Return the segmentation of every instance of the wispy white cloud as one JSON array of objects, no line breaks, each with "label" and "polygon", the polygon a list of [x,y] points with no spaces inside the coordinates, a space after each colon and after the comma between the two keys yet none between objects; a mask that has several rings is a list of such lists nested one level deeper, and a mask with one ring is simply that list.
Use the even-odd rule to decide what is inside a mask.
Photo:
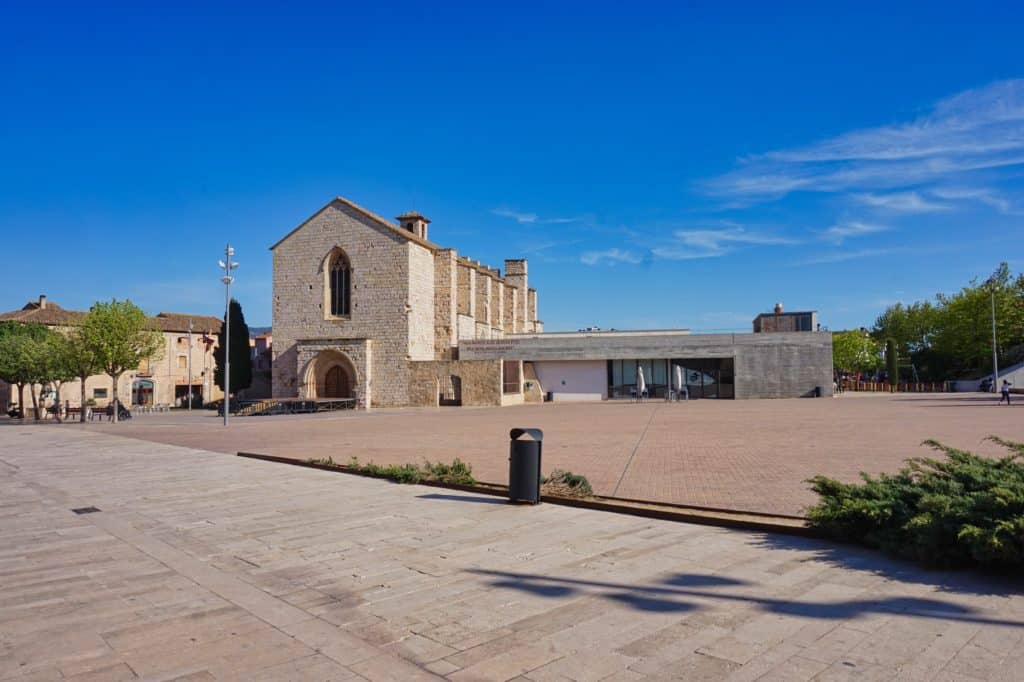
[{"label": "wispy white cloud", "polygon": [[780,197],[795,191],[839,192],[890,189],[941,183],[976,171],[1024,164],[1024,79],[1000,81],[981,88],[968,90],[939,102],[927,113],[910,122],[851,131],[804,147],[778,150],[745,158],[736,170],[707,182],[706,188],[710,193],[722,196],[768,199]]},{"label": "wispy white cloud", "polygon": [[580,217],[570,217],[542,218],[537,213],[527,212],[521,212],[505,208],[492,209],[491,213],[498,216],[512,219],[521,224],[566,224],[580,221]]},{"label": "wispy white cloud", "polygon": [[954,201],[972,201],[981,203],[989,206],[1001,213],[1014,213],[1012,202],[1001,196],[991,189],[983,188],[957,187],[939,187],[930,191],[933,195],[942,199]]},{"label": "wispy white cloud", "polygon": [[931,200],[914,191],[877,194],[873,193],[854,194],[854,198],[863,204],[873,207],[901,213],[928,213],[948,210],[952,208],[947,204]]},{"label": "wispy white cloud", "polygon": [[530,243],[520,248],[521,251],[526,254],[533,254],[540,253],[561,247],[574,245],[582,242],[584,239],[574,239],[570,240],[547,241]]},{"label": "wispy white cloud", "polygon": [[671,260],[688,260],[723,256],[739,247],[747,245],[791,245],[799,243],[797,240],[770,234],[749,231],[741,227],[729,227],[717,229],[678,230],[672,233],[672,242],[652,249],[652,254],[656,257]]},{"label": "wispy white cloud", "polygon": [[638,264],[643,261],[640,256],[630,251],[617,248],[609,248],[609,249],[584,252],[580,257],[580,261],[584,264],[589,265],[596,265],[604,263],[614,265],[619,263],[632,264]]},{"label": "wispy white cloud", "polygon": [[536,213],[529,213],[519,212],[503,208],[497,208],[490,211],[495,215],[502,217],[510,218],[521,224],[531,224],[536,223],[539,217]]},{"label": "wispy white cloud", "polygon": [[872,258],[884,256],[891,254],[894,250],[877,248],[875,249],[865,249],[850,251],[841,251],[822,254],[798,261],[794,262],[793,265],[806,265],[827,264],[843,262],[852,260]]},{"label": "wispy white cloud", "polygon": [[823,239],[830,241],[836,244],[840,244],[847,239],[854,238],[887,231],[890,229],[886,226],[866,223],[858,221],[850,221],[841,223],[832,226],[822,232]]}]

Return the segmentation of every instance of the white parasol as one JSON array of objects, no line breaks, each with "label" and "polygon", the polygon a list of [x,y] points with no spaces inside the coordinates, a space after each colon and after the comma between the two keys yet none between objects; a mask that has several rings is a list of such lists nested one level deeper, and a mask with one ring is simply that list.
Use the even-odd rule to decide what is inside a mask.
[{"label": "white parasol", "polygon": [[681,365],[675,365],[675,381],[676,389],[678,393],[682,393],[684,387],[683,372]]},{"label": "white parasol", "polygon": [[645,380],[642,366],[638,366],[637,371],[637,397],[642,398],[643,394],[646,390],[646,384]]}]

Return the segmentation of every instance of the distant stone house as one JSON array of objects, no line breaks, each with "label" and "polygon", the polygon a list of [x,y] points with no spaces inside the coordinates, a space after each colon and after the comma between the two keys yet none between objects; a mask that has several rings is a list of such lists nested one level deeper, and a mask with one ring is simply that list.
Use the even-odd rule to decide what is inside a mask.
[{"label": "distant stone house", "polygon": [[[149,319],[150,328],[164,333],[164,347],[161,355],[122,375],[118,387],[118,395],[123,405],[171,405],[181,402],[189,393],[189,358],[191,354],[191,380],[194,399],[207,401],[220,399],[224,395],[213,381],[213,351],[222,320],[215,317],[162,312]],[[29,302],[19,310],[0,313],[0,321],[14,321],[40,324],[65,332],[79,325],[87,313],[83,311],[67,310],[41,295],[38,300]],[[94,400],[98,406],[105,406],[113,398],[112,382],[109,376],[100,374],[88,378],[86,382],[86,398]],[[18,402],[18,389],[0,380],[0,410],[6,412],[9,406]],[[61,399],[76,408],[80,405],[80,384],[77,380],[61,386]],[[189,347],[189,322],[192,326],[191,353]],[[26,408],[32,404],[26,389]]]},{"label": "distant stone house", "polygon": [[522,362],[493,360],[460,361],[458,350],[461,342],[544,330],[537,314],[537,292],[528,286],[527,260],[505,260],[503,273],[428,240],[428,219],[417,213],[402,214],[393,223],[341,197],[334,199],[273,245],[273,330],[272,395],[278,398],[354,398],[362,407],[453,404],[498,405],[523,402]]}]

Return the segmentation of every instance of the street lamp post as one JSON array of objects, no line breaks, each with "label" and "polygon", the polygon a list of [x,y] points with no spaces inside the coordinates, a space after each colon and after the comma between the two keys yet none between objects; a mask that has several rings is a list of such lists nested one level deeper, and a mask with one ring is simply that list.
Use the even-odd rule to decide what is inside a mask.
[{"label": "street lamp post", "polygon": [[188,329],[187,381],[188,383],[188,410],[191,411],[192,407],[192,357],[193,341],[192,343],[193,322],[189,318]]},{"label": "street lamp post", "polygon": [[992,381],[993,392],[999,392],[998,384],[999,372],[997,356],[997,345],[996,326],[994,288],[990,290],[991,302],[992,343],[993,365],[993,383]]},{"label": "street lamp post", "polygon": [[225,250],[225,260],[218,262],[219,267],[223,268],[225,273],[221,280],[226,287],[225,310],[224,387],[223,424],[228,427],[230,406],[230,287],[234,280],[231,272],[238,267],[238,263],[231,260],[235,250],[228,243]]}]

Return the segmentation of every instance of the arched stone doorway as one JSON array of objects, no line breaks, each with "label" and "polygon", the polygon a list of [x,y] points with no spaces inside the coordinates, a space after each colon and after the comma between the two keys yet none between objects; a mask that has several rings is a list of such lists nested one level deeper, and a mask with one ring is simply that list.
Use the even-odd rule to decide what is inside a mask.
[{"label": "arched stone doorway", "polygon": [[325,375],[324,389],[322,398],[347,398],[351,397],[348,373],[339,365],[332,365]]},{"label": "arched stone doorway", "polygon": [[316,399],[354,398],[358,381],[358,377],[353,364],[346,354],[336,350],[324,350],[319,353],[309,362],[304,378],[304,397]]}]

